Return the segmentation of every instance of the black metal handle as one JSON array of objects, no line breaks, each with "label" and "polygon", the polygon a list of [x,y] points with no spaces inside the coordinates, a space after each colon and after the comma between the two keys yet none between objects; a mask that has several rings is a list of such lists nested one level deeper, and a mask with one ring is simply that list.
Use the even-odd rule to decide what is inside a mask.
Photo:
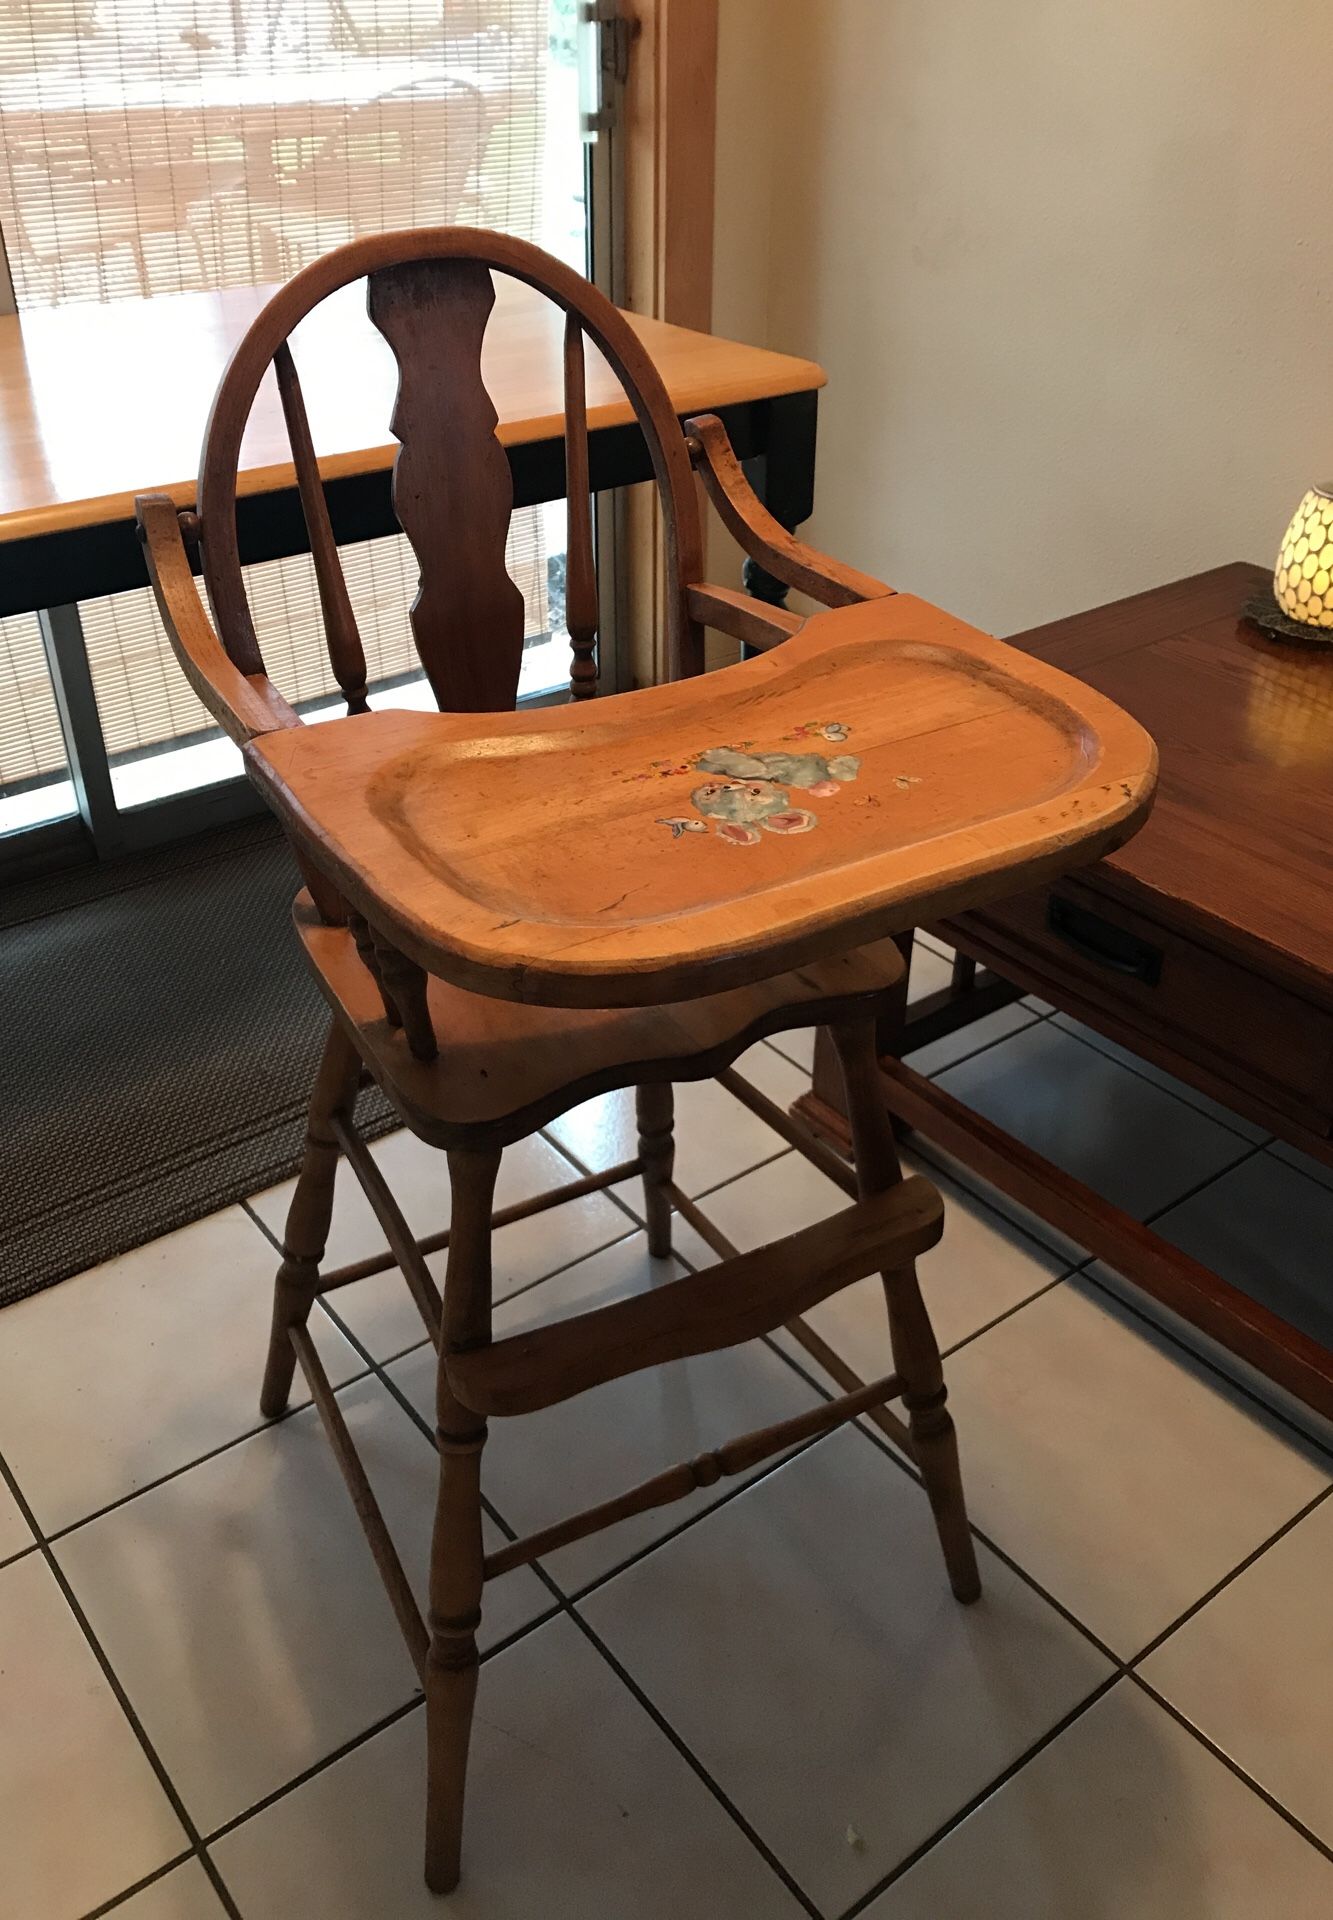
[{"label": "black metal handle", "polygon": [[1048,929],[1082,957],[1096,965],[1153,986],[1159,983],[1163,957],[1161,949],[1062,897],[1053,894],[1048,896],[1046,921]]}]

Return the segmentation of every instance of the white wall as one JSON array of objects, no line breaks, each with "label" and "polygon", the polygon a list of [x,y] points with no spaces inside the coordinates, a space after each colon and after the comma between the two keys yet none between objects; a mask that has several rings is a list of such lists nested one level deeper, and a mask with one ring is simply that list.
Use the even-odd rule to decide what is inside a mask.
[{"label": "white wall", "polygon": [[1234,557],[1270,562],[1303,487],[1333,473],[1333,211],[1333,116],[1327,111],[1333,17],[1322,0],[721,0],[715,330],[817,358],[826,368],[814,538],[844,558],[1003,634]]}]

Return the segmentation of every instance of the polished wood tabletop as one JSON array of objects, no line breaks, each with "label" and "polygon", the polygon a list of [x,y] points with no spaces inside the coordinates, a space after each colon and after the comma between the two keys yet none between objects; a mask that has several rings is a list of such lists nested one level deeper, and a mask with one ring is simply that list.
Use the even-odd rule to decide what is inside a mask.
[{"label": "polished wood tabletop", "polygon": [[[0,542],[126,521],[140,491],[166,491],[181,505],[193,504],[196,466],[211,398],[231,351],[274,289],[259,287],[26,311],[0,319]],[[292,338],[322,472],[328,478],[388,470],[397,450],[388,430],[397,374],[387,344],[365,318],[363,288],[353,285],[303,322]],[[527,289],[501,280],[484,352],[484,376],[499,416],[498,438],[509,447],[558,437],[562,429],[562,315]],[[679,415],[822,388],[826,376],[815,363],[630,315],[631,324],[656,362]],[[277,390],[271,376],[261,390],[243,447],[239,493],[250,495],[292,487],[293,471]],[[630,422],[632,412],[614,376],[589,346],[587,426],[593,431]]]},{"label": "polished wood tabletop", "polygon": [[1146,725],[1162,746],[1161,785],[1154,818],[1143,834],[1108,858],[1096,877],[1099,887],[1194,931],[1326,1004],[1333,1002],[1333,703],[1333,655],[1328,648],[1276,641],[1244,618],[1245,603],[1271,584],[1271,571],[1253,564],[1233,563],[1018,636],[1015,645],[1098,689]]}]

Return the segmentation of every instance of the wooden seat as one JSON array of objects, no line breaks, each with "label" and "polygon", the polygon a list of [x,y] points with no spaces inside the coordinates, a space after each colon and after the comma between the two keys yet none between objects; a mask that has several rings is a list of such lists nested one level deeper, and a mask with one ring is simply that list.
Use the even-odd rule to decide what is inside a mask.
[{"label": "wooden seat", "polygon": [[[913,1266],[944,1226],[939,1197],[924,1179],[903,1180],[877,1067],[877,1031],[902,1020],[907,978],[894,935],[1089,860],[1130,835],[1150,805],[1156,756],[1141,728],[1090,690],[795,540],[751,493],[717,420],[676,421],[654,368],[624,318],[578,275],[524,242],[448,227],[363,239],[306,268],[261,311],[222,378],[203,449],[197,514],[156,495],[138,502],[150,573],[175,654],[286,827],[307,883],[295,906],[297,933],[334,1016],[310,1105],[306,1150],[287,1219],[261,1409],[281,1413],[299,1361],[351,1492],[425,1691],[428,1748],[426,1880],[441,1893],[457,1883],[483,1590],[488,1578],[864,1415],[886,1431],[919,1468],[956,1597],[980,1592],[942,1366]],[[845,1391],[797,1417],[723,1443],[528,1538],[484,1551],[480,1475],[487,1416],[515,1416],[642,1369],[747,1340],[783,1323]],[[399,362],[395,509],[422,568],[410,621],[440,713],[369,711],[365,658],[338,557],[289,335],[319,300],[364,276],[370,315]],[[522,280],[563,308],[571,706],[515,713],[524,607],[503,563],[513,488],[480,367],[494,271]],[[436,1349],[439,1480],[427,1620],[422,1619],[306,1324],[316,1296],[398,1264]],[[622,382],[648,444],[663,508],[669,685],[595,702],[598,602],[588,488],[584,354],[590,343]],[[668,1255],[675,1212],[704,1236],[720,1263],[625,1301],[492,1342],[490,1235],[499,1223],[639,1174],[649,1253]],[[282,396],[343,717],[308,729],[267,678],[239,558],[235,482],[247,417],[270,371]],[[849,1193],[843,1212],[754,1251],[738,1251],[673,1180],[673,1082],[711,1074]],[[498,1211],[493,1201],[502,1148],[595,1092],[634,1087],[639,1149],[632,1159]],[[757,1038],[801,1025],[824,1028],[841,1062],[856,1159],[854,1173],[742,1078],[731,1063]],[[453,1208],[449,1230],[416,1241],[352,1117],[367,1072],[420,1136],[446,1150]],[[883,1278],[893,1371],[862,1382],[799,1316],[831,1292],[877,1270]],[[753,560],[827,609],[807,619],[704,582],[696,477]],[[388,1253],[329,1272],[322,1267],[338,1159],[346,1157],[384,1231]],[[703,626],[736,637],[761,656],[703,678]],[[217,627],[205,612],[191,569],[195,543]],[[425,1255],[449,1247],[443,1299]]]},{"label": "wooden seat", "polygon": [[891,939],[759,983],[686,1001],[632,1009],[570,1009],[503,1003],[430,976],[426,991],[431,1033],[447,1037],[426,1060],[415,1057],[402,1030],[389,1022],[381,995],[347,928],[325,924],[304,891],[293,908],[296,928],[319,984],[373,1075],[419,1136],[444,1149],[485,1139],[501,1146],[525,1137],[585,1098],[654,1078],[672,1081],[711,1077],[752,1045],[776,1033],[874,1015],[904,981],[903,955]]}]

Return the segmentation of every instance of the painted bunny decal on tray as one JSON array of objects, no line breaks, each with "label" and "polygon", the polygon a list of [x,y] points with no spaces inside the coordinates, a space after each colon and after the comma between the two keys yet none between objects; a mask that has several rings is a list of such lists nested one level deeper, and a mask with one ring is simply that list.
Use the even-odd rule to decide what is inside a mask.
[{"label": "painted bunny decal on tray", "polygon": [[[781,835],[805,833],[817,825],[818,816],[806,807],[791,805],[791,790],[819,799],[836,795],[842,784],[856,780],[860,763],[855,755],[784,751],[752,752],[748,741],[742,748],[712,747],[699,754],[687,768],[658,768],[661,773],[693,770],[713,777],[691,791],[690,799],[701,818],[680,815],[661,817],[658,823],[669,827],[674,837],[705,832],[711,819],[715,833],[729,845],[757,845],[762,830]],[[814,737],[841,746],[850,730],[840,721],[804,725],[788,738],[799,740]]]}]

